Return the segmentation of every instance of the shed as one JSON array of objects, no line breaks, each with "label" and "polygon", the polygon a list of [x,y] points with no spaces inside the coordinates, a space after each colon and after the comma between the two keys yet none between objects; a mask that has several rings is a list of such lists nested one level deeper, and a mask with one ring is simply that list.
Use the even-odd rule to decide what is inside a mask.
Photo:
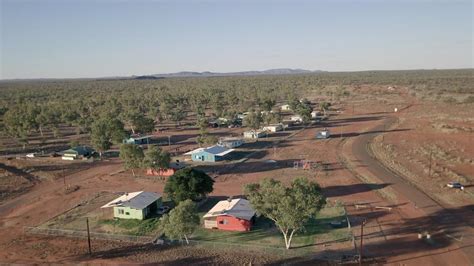
[{"label": "shed", "polygon": [[294,115],[290,117],[290,120],[296,122],[303,122],[303,118],[299,115]]},{"label": "shed", "polygon": [[255,212],[251,206],[249,201],[245,199],[240,198],[236,199],[231,199],[219,201],[211,210],[204,215],[204,227],[208,229],[216,229],[234,231],[242,231],[240,232],[250,231],[252,225],[254,220]]},{"label": "shed", "polygon": [[318,117],[319,116],[321,116],[321,112],[317,111],[312,111],[311,114],[311,118],[314,119]]},{"label": "shed", "polygon": [[193,161],[197,161],[214,162],[224,160],[227,155],[233,151],[235,151],[233,149],[229,149],[218,145],[215,145],[210,147],[204,148],[199,148],[194,150],[184,154],[187,155],[191,155],[191,157]]},{"label": "shed", "polygon": [[133,135],[128,138],[123,140],[123,143],[126,144],[137,144],[135,145],[149,144],[151,139],[151,135]]},{"label": "shed", "polygon": [[283,126],[282,124],[273,124],[263,127],[263,130],[271,132],[275,132],[282,131],[284,127]]},{"label": "shed", "polygon": [[130,219],[134,219],[143,220],[157,213],[158,208],[161,204],[161,195],[157,193],[151,192],[139,191],[135,192],[127,193],[104,205],[100,208],[113,208],[114,212],[113,213],[115,218]]},{"label": "shed", "polygon": [[282,111],[291,111],[290,105],[289,104],[285,104],[280,107]]},{"label": "shed", "polygon": [[224,147],[229,148],[229,149],[241,146],[244,143],[242,138],[234,137],[225,137],[227,138],[223,138],[219,139],[218,145]]},{"label": "shed", "polygon": [[76,146],[76,147],[66,150],[62,152],[63,156],[62,157],[63,160],[72,160],[84,158],[91,156],[94,151],[92,148],[85,146]]},{"label": "shed", "polygon": [[261,138],[267,136],[267,132],[262,130],[256,130],[258,131],[252,130],[250,131],[245,131],[243,134],[244,138],[256,139]]}]

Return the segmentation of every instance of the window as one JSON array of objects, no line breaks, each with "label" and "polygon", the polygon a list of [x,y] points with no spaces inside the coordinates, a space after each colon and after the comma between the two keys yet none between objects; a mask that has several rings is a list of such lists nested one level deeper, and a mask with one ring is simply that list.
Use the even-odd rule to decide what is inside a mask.
[{"label": "window", "polygon": [[128,212],[124,213],[127,215],[130,215],[130,213]]},{"label": "window", "polygon": [[124,214],[124,210],[122,209],[118,209],[118,214]]}]

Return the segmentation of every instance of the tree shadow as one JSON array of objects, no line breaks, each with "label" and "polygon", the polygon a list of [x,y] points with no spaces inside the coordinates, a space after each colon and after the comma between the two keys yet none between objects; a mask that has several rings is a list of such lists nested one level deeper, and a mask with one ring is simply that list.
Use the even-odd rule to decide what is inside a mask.
[{"label": "tree shadow", "polygon": [[323,192],[326,196],[327,197],[338,197],[350,195],[359,193],[368,192],[370,191],[382,189],[390,185],[390,184],[377,184],[373,183],[369,184],[358,183],[360,184],[344,185],[338,185],[325,187],[323,188]]}]

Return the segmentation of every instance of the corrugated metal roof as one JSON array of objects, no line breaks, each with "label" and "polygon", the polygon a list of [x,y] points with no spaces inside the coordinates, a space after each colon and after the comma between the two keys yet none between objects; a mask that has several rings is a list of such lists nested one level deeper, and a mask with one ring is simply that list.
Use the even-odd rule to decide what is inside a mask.
[{"label": "corrugated metal roof", "polygon": [[227,215],[235,217],[246,220],[251,220],[255,213],[248,200],[239,198],[240,199],[227,200],[223,200],[218,202],[209,212],[204,215],[204,218],[208,218],[215,217],[222,215]]},{"label": "corrugated metal roof", "polygon": [[135,192],[127,193],[101,207],[101,208],[118,207],[129,207],[135,209],[143,209],[160,198],[162,198],[160,194],[152,192],[139,191]]},{"label": "corrugated metal roof", "polygon": [[199,148],[189,152],[185,153],[185,155],[191,155],[195,153],[201,152],[205,152],[213,154],[219,156],[223,156],[233,151],[234,151],[234,149],[230,149],[217,145],[212,146],[207,148]]}]

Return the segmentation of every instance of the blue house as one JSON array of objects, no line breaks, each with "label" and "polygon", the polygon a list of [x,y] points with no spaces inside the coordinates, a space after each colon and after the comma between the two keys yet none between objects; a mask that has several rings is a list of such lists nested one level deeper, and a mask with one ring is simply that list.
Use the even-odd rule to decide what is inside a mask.
[{"label": "blue house", "polygon": [[191,159],[194,161],[207,162],[215,162],[219,161],[224,160],[226,155],[234,151],[233,149],[229,149],[225,147],[224,147],[216,145],[206,148],[199,148],[195,150],[194,150],[184,154],[187,155],[191,155]]}]

